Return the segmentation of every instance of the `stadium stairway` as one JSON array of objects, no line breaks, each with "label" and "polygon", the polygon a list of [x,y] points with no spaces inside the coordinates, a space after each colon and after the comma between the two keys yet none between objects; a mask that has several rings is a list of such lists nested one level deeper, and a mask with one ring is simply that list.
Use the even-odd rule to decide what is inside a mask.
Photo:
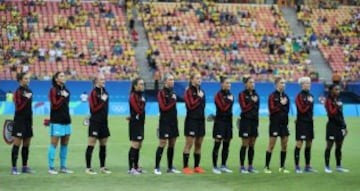
[{"label": "stadium stairway", "polygon": [[[315,72],[316,70],[319,74],[319,79],[327,83],[331,83],[332,73],[332,71],[318,48],[313,48],[315,49],[311,49],[309,57],[314,66]],[[289,24],[294,36],[303,36],[305,33],[305,29],[303,25],[297,21],[297,17],[295,9],[290,7],[284,7],[286,8],[282,8],[282,12],[285,19]]]},{"label": "stadium stairway", "polygon": [[323,81],[328,84],[332,82],[332,71],[329,66],[326,62],[323,56],[318,48],[311,50],[310,53],[309,57],[314,65],[314,67],[315,71],[319,72],[319,77],[321,81]]},{"label": "stadium stairway", "polygon": [[[135,58],[138,68],[139,72],[139,76],[143,78],[145,82],[153,82],[153,74],[147,62],[146,53],[150,46],[144,29],[143,22],[140,20],[136,20],[135,25],[135,29],[136,29],[139,35],[139,39],[137,43],[134,47],[135,54]],[[136,15],[137,9],[132,12],[135,13],[132,17],[137,18],[137,13]],[[131,33],[130,29],[129,28],[129,33]],[[125,16],[126,18],[126,13]]]}]

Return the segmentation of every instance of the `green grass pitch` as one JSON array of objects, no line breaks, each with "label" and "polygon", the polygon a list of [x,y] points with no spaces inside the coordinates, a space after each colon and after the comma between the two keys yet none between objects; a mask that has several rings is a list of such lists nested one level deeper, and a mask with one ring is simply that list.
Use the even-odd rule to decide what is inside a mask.
[{"label": "green grass pitch", "polygon": [[[108,143],[107,160],[107,166],[114,172],[110,175],[99,174],[92,176],[84,173],[85,165],[84,158],[87,140],[87,127],[82,125],[83,116],[73,116],[73,132],[69,146],[68,163],[68,168],[76,172],[71,175],[60,174],[53,176],[47,174],[47,150],[50,140],[47,130],[41,123],[46,116],[34,116],[34,136],[30,150],[29,165],[37,172],[33,174],[24,174],[17,176],[10,175],[10,158],[11,146],[7,145],[1,141],[0,146],[0,190],[63,190],[162,190],[214,190],[218,191],[227,190],[258,190],[274,191],[289,190],[294,191],[307,189],[316,190],[337,190],[360,190],[360,154],[359,150],[360,124],[360,118],[346,118],[349,130],[349,134],[345,141],[343,151],[343,166],[350,169],[349,173],[337,173],[327,174],[323,173],[324,165],[323,155],[325,144],[324,138],[326,117],[317,117],[315,121],[315,138],[312,151],[312,166],[320,172],[313,174],[294,174],[293,154],[295,141],[294,136],[294,121],[292,117],[290,125],[291,133],[288,146],[288,153],[286,163],[287,168],[291,170],[291,174],[281,174],[277,172],[279,165],[280,146],[278,141],[271,162],[272,174],[266,174],[262,172],[264,164],[265,151],[268,140],[268,118],[261,118],[260,125],[260,135],[256,145],[254,166],[261,172],[257,174],[239,174],[239,152],[241,140],[237,137],[238,129],[234,128],[234,137],[231,143],[228,164],[229,168],[235,171],[231,174],[214,175],[211,171],[211,153],[213,142],[211,135],[212,123],[207,123],[207,134],[203,144],[201,166],[207,170],[206,174],[180,175],[163,173],[160,177],[153,174],[155,152],[158,142],[156,135],[156,129],[159,118],[150,116],[146,118],[146,135],[140,155],[140,165],[148,172],[144,175],[134,176],[127,174],[127,157],[129,148],[128,133],[128,126],[124,116],[113,116],[109,117],[111,136]],[[174,164],[179,170],[182,166],[182,150],[184,145],[183,126],[184,118],[180,118],[179,123],[181,135],[178,139],[175,151]],[[99,168],[98,146],[93,152],[93,167],[97,172]],[[166,169],[166,155],[164,151],[161,166],[164,173]],[[331,165],[334,169],[335,164],[334,149],[331,156]],[[0,124],[13,116],[0,116]],[[301,164],[304,164],[303,149],[301,155]],[[18,160],[18,167],[21,166],[21,156]],[[58,167],[59,160],[57,155],[56,162]],[[194,163],[191,155],[190,164]]]}]

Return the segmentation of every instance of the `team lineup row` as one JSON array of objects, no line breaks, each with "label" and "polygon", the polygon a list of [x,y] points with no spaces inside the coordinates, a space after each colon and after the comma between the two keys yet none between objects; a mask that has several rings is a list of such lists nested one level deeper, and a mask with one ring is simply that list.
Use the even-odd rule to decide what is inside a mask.
[{"label": "team lineup row", "polygon": [[[174,150],[176,139],[179,135],[176,103],[178,98],[173,90],[174,80],[173,75],[167,75],[164,80],[164,88],[159,91],[157,95],[160,113],[158,133],[159,143],[156,152],[154,174],[161,175],[160,163],[164,149],[167,145],[167,173],[182,173],[186,174],[205,173],[204,169],[200,167],[201,151],[202,142],[205,135],[205,93],[201,88],[201,74],[195,73],[190,76],[189,87],[185,90],[184,97],[187,112],[184,125],[185,145],[183,151],[183,166],[182,171],[176,169],[173,165]],[[66,167],[68,142],[71,134],[71,118],[69,112],[69,101],[70,93],[65,84],[65,76],[63,72],[56,72],[52,79],[52,86],[49,92],[49,99],[51,103],[49,134],[51,139],[48,151],[48,173],[54,175],[60,173],[74,173]],[[110,174],[112,172],[106,166],[106,145],[110,132],[108,126],[108,115],[109,95],[105,88],[105,75],[99,74],[94,77],[94,87],[89,96],[90,113],[88,133],[88,145],[85,152],[86,166],[85,173],[93,175],[98,173],[91,168],[91,160],[94,147],[98,139],[99,145],[100,173]],[[15,109],[13,131],[13,145],[11,153],[12,167],[11,173],[15,175],[21,174],[16,165],[19,151],[21,144],[22,166],[21,172],[31,174],[32,170],[27,165],[30,141],[33,135],[32,126],[32,92],[28,87],[30,78],[28,73],[20,73],[17,77],[19,86],[14,95]],[[232,107],[234,103],[234,96],[230,91],[231,84],[227,78],[221,78],[221,88],[215,95],[216,114],[207,118],[214,121],[213,131],[214,145],[212,152],[213,167],[212,172],[217,174],[233,172],[226,166],[229,150],[230,140],[232,139],[233,119]],[[246,88],[238,94],[241,109],[240,120],[238,124],[239,133],[242,143],[239,155],[240,161],[240,173],[255,173],[259,172],[253,167],[254,147],[258,136],[259,114],[259,97],[254,88],[254,79],[248,77],[243,79]],[[314,137],[313,112],[314,98],[310,92],[311,80],[307,77],[303,77],[298,80],[302,89],[296,97],[297,116],[296,121],[296,144],[294,152],[295,173],[316,172],[310,165],[311,157],[311,144]],[[268,98],[269,118],[269,142],[266,152],[264,173],[271,173],[270,164],[272,153],[278,136],[281,141],[281,152],[279,173],[290,173],[285,167],[289,131],[288,126],[289,98],[284,91],[285,87],[285,80],[279,77],[275,81],[275,89]],[[144,79],[137,78],[132,81],[129,99],[130,114],[128,118],[130,146],[128,156],[129,168],[128,173],[136,175],[144,172],[139,166],[140,150],[144,139],[145,107],[146,101],[143,95],[144,87]],[[330,174],[332,171],[329,165],[331,148],[335,142],[336,171],[345,172],[350,171],[341,166],[342,144],[347,133],[347,129],[342,110],[342,102],[338,99],[340,91],[338,85],[330,85],[329,94],[325,102],[328,119],[326,127],[325,172]],[[60,168],[57,172],[54,164],[56,149],[60,141]],[[300,151],[305,141],[305,166],[303,170],[299,165]],[[188,164],[191,150],[193,145],[194,168],[190,168]],[[221,165],[218,166],[218,153],[222,144]],[[245,165],[246,153],[248,158],[248,166]]]}]

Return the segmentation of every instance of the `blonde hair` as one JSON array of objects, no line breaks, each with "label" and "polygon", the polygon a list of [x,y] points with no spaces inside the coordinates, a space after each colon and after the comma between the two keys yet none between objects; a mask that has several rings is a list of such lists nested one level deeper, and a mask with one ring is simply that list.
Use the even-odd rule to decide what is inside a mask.
[{"label": "blonde hair", "polygon": [[305,76],[300,78],[299,77],[298,82],[300,85],[307,82],[311,82],[311,81],[310,77]]},{"label": "blonde hair", "polygon": [[165,82],[166,81],[171,77],[174,77],[172,73],[169,73],[165,74],[163,81]]},{"label": "blonde hair", "polygon": [[95,86],[97,82],[97,80],[101,77],[105,75],[102,73],[96,73],[98,74],[94,74],[91,79],[92,79],[93,86]]}]

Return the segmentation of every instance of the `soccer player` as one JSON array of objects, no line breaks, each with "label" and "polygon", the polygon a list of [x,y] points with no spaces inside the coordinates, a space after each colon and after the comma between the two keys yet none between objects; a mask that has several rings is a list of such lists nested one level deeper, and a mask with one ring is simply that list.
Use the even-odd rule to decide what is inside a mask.
[{"label": "soccer player", "polygon": [[99,140],[100,146],[99,152],[100,166],[100,172],[106,174],[113,173],[109,169],[105,167],[106,153],[106,145],[108,138],[110,134],[108,126],[108,116],[109,96],[105,88],[105,79],[104,75],[100,73],[94,78],[93,82],[95,87],[93,89],[90,94],[89,101],[90,111],[91,115],[89,121],[90,122],[88,132],[88,144],[85,155],[86,161],[86,168],[85,173],[92,175],[97,174],[91,167],[91,163],[92,153],[97,139]]},{"label": "soccer player", "polygon": [[[228,157],[230,140],[232,139],[232,127],[233,129],[232,120],[232,108],[234,101],[234,96],[231,94],[230,89],[231,87],[230,80],[225,77],[220,77],[221,86],[221,90],[216,93],[215,97],[216,113],[213,131],[214,145],[212,153],[213,167],[213,173],[217,174],[221,174],[222,172],[231,173],[233,171],[227,168],[226,163]],[[222,161],[220,169],[217,166],[218,153],[221,143],[222,143]]]},{"label": "soccer player", "polygon": [[275,82],[276,90],[270,94],[268,101],[268,106],[270,114],[269,137],[269,142],[268,147],[266,153],[266,162],[264,172],[267,173],[272,173],[269,167],[270,162],[273,149],[276,143],[277,137],[281,137],[281,146],[280,165],[279,172],[283,173],[287,173],[291,172],[284,167],[285,163],[287,146],[289,133],[288,126],[289,101],[288,97],[284,91],[285,87],[285,80],[280,77],[276,77]]},{"label": "soccer player", "polygon": [[13,98],[15,105],[14,124],[12,133],[13,139],[13,145],[11,155],[12,165],[12,169],[11,173],[14,175],[18,175],[21,173],[18,172],[16,163],[17,163],[18,154],[20,145],[22,144],[21,154],[22,156],[22,166],[23,164],[22,171],[24,173],[32,173],[32,170],[27,166],[29,151],[30,142],[33,135],[32,124],[33,119],[32,118],[32,92],[28,86],[30,81],[30,77],[28,73],[25,72],[17,74],[17,79],[19,86],[15,92],[15,94]]},{"label": "soccer player", "polygon": [[66,168],[66,164],[67,160],[68,144],[70,137],[72,129],[71,128],[71,119],[69,111],[69,106],[70,94],[69,90],[65,86],[66,81],[64,72],[56,72],[52,78],[52,88],[50,89],[49,96],[51,106],[50,117],[49,135],[51,136],[51,142],[48,151],[48,164],[49,168],[48,173],[51,175],[55,175],[59,172],[55,170],[54,163],[55,158],[56,150],[59,140],[61,145],[60,148],[60,172],[63,173],[70,174],[74,172]]},{"label": "soccer player", "polygon": [[129,126],[129,136],[131,143],[131,145],[128,156],[129,164],[129,169],[128,173],[135,175],[141,174],[143,172],[141,168],[140,169],[138,164],[139,158],[139,152],[141,148],[144,137],[145,110],[145,105],[146,101],[143,95],[144,89],[144,80],[141,78],[135,78],[132,82],[131,86],[129,102],[130,109]]},{"label": "soccer player", "polygon": [[299,165],[300,155],[300,151],[304,141],[306,142],[304,154],[305,156],[305,165],[304,172],[316,172],[310,165],[311,153],[311,149],[312,141],[314,137],[313,112],[314,99],[310,92],[311,80],[309,77],[301,77],[298,81],[302,89],[300,93],[297,95],[296,100],[297,115],[296,124],[296,144],[294,153],[295,167],[295,173],[303,173]]},{"label": "soccer player", "polygon": [[156,151],[156,157],[154,173],[157,175],[161,175],[160,167],[160,163],[162,155],[164,148],[168,141],[167,156],[168,166],[167,173],[181,173],[180,171],[176,170],[173,166],[174,147],[176,142],[176,138],[179,136],[178,125],[177,113],[176,102],[177,98],[175,92],[173,91],[174,83],[174,77],[170,74],[165,76],[163,89],[159,91],[157,97],[159,105],[160,114],[158,134],[159,138],[159,145]]},{"label": "soccer player", "polygon": [[326,127],[326,133],[327,145],[325,151],[325,173],[332,173],[329,163],[331,150],[335,141],[335,147],[336,169],[339,172],[349,172],[349,170],[342,167],[341,165],[342,153],[341,148],[342,150],[343,141],[345,137],[348,133],[347,126],[344,119],[342,107],[343,105],[339,98],[340,93],[340,89],[339,85],[331,85],[328,92],[328,96],[326,100],[325,105],[328,117],[328,121]]},{"label": "soccer player", "polygon": [[[259,113],[259,106],[260,102],[259,97],[254,88],[255,82],[253,78],[249,77],[245,77],[243,80],[246,89],[239,94],[239,101],[241,109],[241,113],[240,117],[241,117],[239,125],[239,135],[242,139],[242,145],[240,151],[240,173],[257,173],[253,166],[254,150],[256,139],[258,135]],[[248,149],[248,169],[246,169],[244,165],[246,152],[246,149]]]},{"label": "soccer player", "polygon": [[186,139],[183,154],[183,174],[193,174],[193,172],[188,166],[189,155],[192,145],[195,144],[194,155],[194,173],[205,173],[205,171],[199,166],[201,154],[201,147],[205,133],[205,116],[204,112],[205,108],[205,96],[204,91],[200,89],[201,81],[201,75],[198,73],[192,73],[190,77],[189,87],[186,89],[184,97],[187,111],[184,128],[184,132]]}]

